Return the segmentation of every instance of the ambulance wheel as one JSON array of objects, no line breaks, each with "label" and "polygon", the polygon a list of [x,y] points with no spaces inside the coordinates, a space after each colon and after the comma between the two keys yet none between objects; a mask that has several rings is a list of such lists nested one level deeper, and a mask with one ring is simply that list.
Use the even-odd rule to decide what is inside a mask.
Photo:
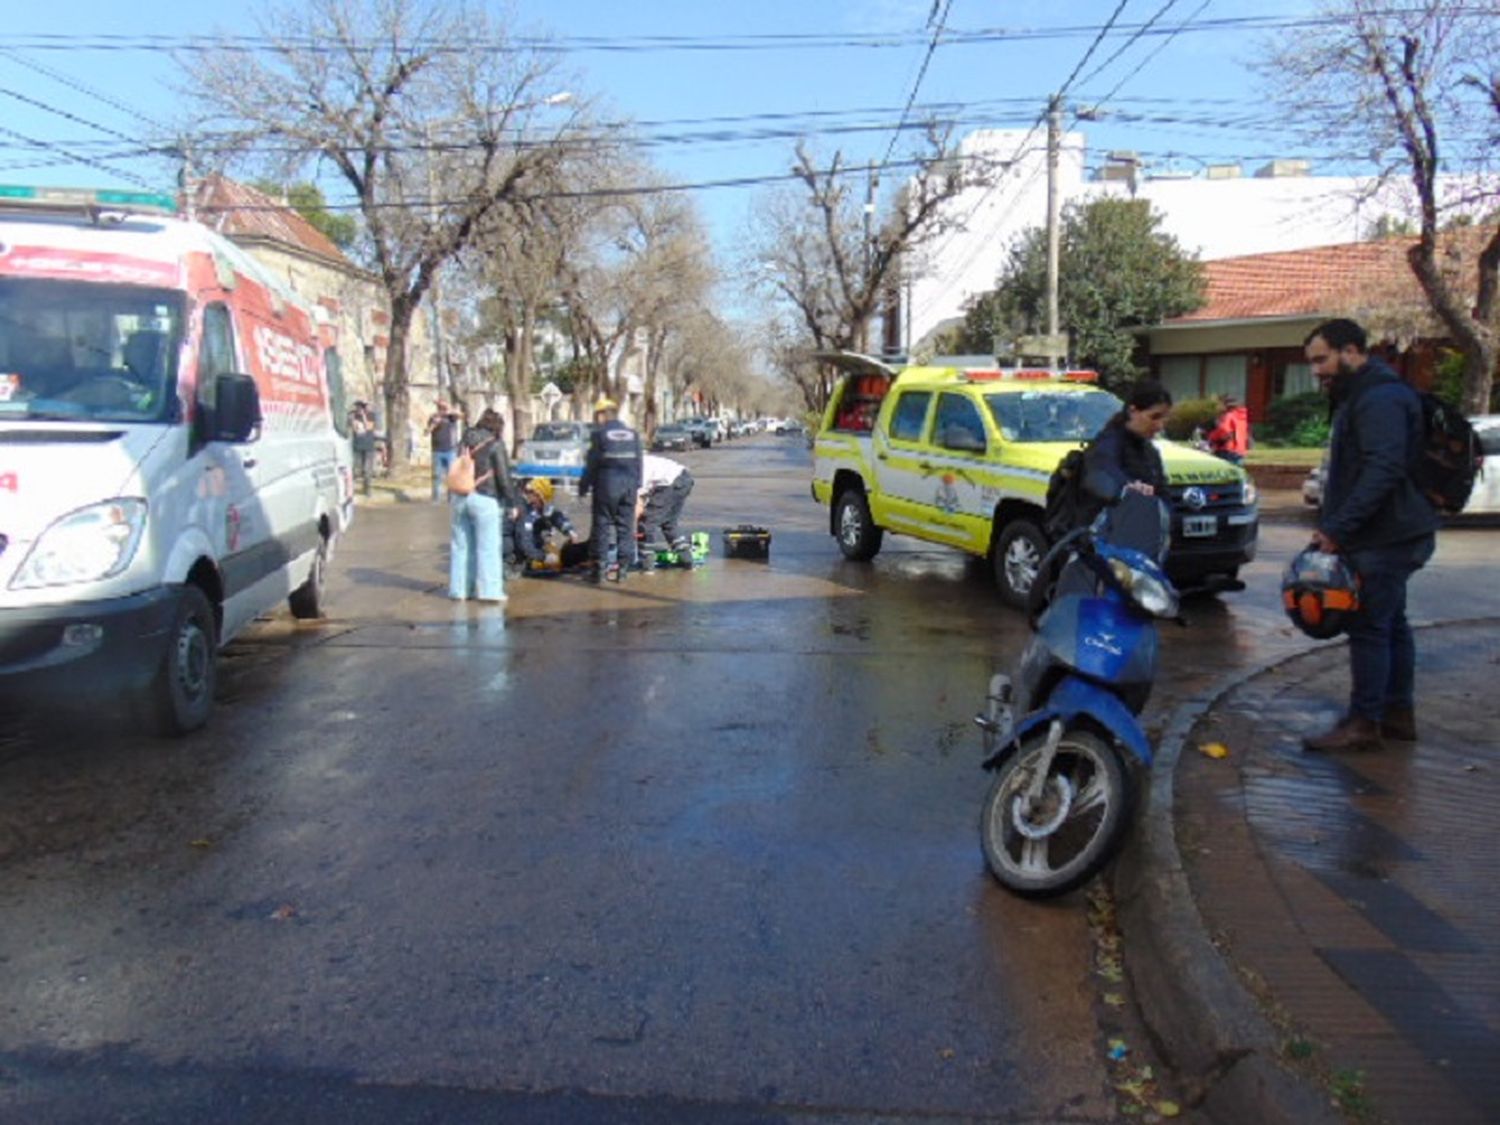
[{"label": "ambulance wheel", "polygon": [[866,561],[874,557],[880,549],[883,538],[883,530],[873,523],[865,495],[859,488],[849,487],[839,494],[835,510],[836,537],[840,548],[846,558],[856,561]]},{"label": "ambulance wheel", "polygon": [[996,581],[1002,600],[1012,608],[1027,609],[1033,584],[1038,580],[1041,563],[1048,550],[1047,538],[1036,524],[1027,519],[1012,519],[1002,527],[992,550],[992,562]]},{"label": "ambulance wheel", "polygon": [[197,585],[189,584],[183,587],[162,659],[141,700],[142,717],[148,727],[158,734],[171,737],[186,734],[204,725],[212,709],[216,682],[216,626],[213,608],[204,592]]},{"label": "ambulance wheel", "polygon": [[328,537],[320,535],[310,573],[303,585],[292,591],[288,598],[289,610],[295,618],[307,620],[326,617],[326,575],[329,552]]}]

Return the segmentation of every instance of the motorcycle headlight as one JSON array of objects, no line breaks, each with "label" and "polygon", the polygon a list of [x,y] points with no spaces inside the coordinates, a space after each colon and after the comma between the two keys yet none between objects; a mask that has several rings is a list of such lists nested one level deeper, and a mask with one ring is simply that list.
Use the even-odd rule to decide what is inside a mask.
[{"label": "motorcycle headlight", "polygon": [[1110,563],[1111,572],[1121,588],[1142,610],[1156,617],[1176,617],[1179,607],[1179,599],[1175,590],[1170,584],[1143,570],[1132,567],[1122,559],[1113,559]]},{"label": "motorcycle headlight", "polygon": [[123,571],[131,563],[144,532],[148,507],[145,500],[136,498],[118,498],[79,509],[57,520],[38,538],[10,584],[13,590],[72,584],[109,578]]}]

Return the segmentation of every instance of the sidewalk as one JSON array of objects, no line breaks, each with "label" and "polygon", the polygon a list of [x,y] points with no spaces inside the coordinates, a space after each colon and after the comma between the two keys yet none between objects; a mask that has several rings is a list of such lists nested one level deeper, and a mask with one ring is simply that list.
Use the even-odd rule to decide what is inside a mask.
[{"label": "sidewalk", "polygon": [[[1500,671],[1500,621],[1438,625],[1418,630],[1418,743],[1390,743],[1383,752],[1316,755],[1303,752],[1299,738],[1332,722],[1348,693],[1347,650],[1328,644],[1260,669],[1178,712],[1165,736],[1151,783],[1150,806],[1117,875],[1128,960],[1144,1010],[1173,1062],[1201,1082],[1202,1107],[1214,1120],[1295,1121],[1326,1119],[1334,1102],[1352,1119],[1452,1125],[1500,1120],[1500,844],[1500,729],[1495,702]],[[1215,760],[1199,750],[1214,741],[1228,747],[1229,757]]]}]

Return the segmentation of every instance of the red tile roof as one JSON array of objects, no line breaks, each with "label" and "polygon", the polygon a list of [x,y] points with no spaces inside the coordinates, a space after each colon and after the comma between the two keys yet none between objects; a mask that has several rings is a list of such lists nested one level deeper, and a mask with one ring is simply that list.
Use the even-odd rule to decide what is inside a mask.
[{"label": "red tile roof", "polygon": [[1164,322],[1170,325],[1263,318],[1349,314],[1354,309],[1397,303],[1422,304],[1424,297],[1407,262],[1407,251],[1417,240],[1408,236],[1377,241],[1352,243],[1210,261],[1204,263],[1207,303],[1196,311]]},{"label": "red tile roof", "polygon": [[348,269],[353,265],[338,247],[293,209],[254,188],[214,173],[196,182],[193,189],[194,209],[199,220],[227,237],[269,240],[322,258]]}]

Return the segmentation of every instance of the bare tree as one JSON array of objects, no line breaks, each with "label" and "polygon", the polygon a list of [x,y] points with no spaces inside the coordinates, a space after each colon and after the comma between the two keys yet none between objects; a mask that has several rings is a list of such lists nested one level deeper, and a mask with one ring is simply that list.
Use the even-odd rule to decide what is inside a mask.
[{"label": "bare tree", "polygon": [[[952,227],[956,221],[945,203],[989,173],[977,163],[961,175],[942,134],[930,129],[915,172],[892,201],[883,220],[873,217],[878,188],[875,168],[850,167],[837,151],[824,168],[799,143],[794,168],[800,189],[777,191],[761,202],[756,218],[758,233],[746,268],[790,312],[810,352],[842,350],[868,351],[871,324],[901,280],[901,269],[915,248]],[[797,381],[809,409],[822,410],[832,386],[832,372],[824,369],[814,381]]]},{"label": "bare tree", "polygon": [[[549,191],[576,121],[571,114],[543,134],[539,113],[565,99],[553,85],[554,57],[517,47],[482,8],[453,0],[309,0],[270,11],[261,20],[267,46],[253,53],[236,46],[201,53],[186,63],[205,139],[194,144],[199,153],[218,143],[225,151],[253,154],[269,145],[280,146],[279,172],[291,176],[317,159],[332,167],[352,192],[364,222],[370,256],[389,303],[390,329],[384,387],[389,432],[405,432],[410,408],[407,345],[412,323],[439,267],[468,245],[487,220]],[[393,442],[391,455],[398,465],[405,461],[405,443]]]},{"label": "bare tree", "polygon": [[[1464,356],[1463,404],[1472,414],[1488,410],[1500,347],[1500,188],[1496,188],[1500,165],[1500,26],[1493,4],[1474,4],[1464,0],[1340,0],[1325,9],[1334,19],[1296,33],[1299,38],[1273,48],[1267,60],[1268,84],[1298,131],[1313,139],[1358,136],[1367,141],[1384,180],[1405,179],[1414,191],[1421,228],[1408,260],[1436,318]],[[1454,200],[1442,197],[1439,175],[1446,171],[1469,173],[1474,190]],[[1452,223],[1456,212],[1475,220],[1471,225]],[[1452,268],[1462,259],[1465,278]]]}]

